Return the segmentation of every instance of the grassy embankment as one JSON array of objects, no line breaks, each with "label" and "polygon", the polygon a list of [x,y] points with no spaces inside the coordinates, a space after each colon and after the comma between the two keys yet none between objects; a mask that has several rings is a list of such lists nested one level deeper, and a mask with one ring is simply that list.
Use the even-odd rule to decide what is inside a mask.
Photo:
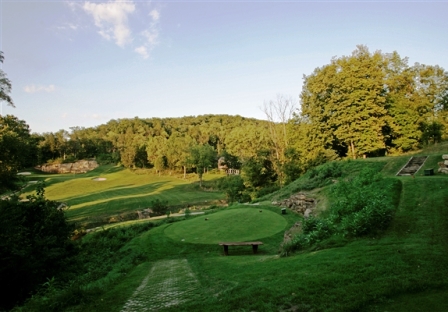
[{"label": "grassy embankment", "polygon": [[[423,176],[424,168],[435,168],[441,153],[448,153],[446,145],[440,150],[426,151],[430,156],[421,171],[413,177],[395,177],[396,172],[407,162],[409,156],[387,157],[347,162],[343,164],[343,174],[335,179],[317,170],[313,175],[309,173],[281,191],[263,199],[259,206],[233,206],[224,210],[207,214],[208,222],[202,216],[179,222],[162,224],[137,236],[119,250],[125,256],[138,253],[140,258],[118,274],[118,264],[111,263],[108,276],[81,286],[79,295],[86,300],[70,307],[69,311],[129,311],[138,306],[166,311],[398,311],[448,311],[448,175]],[[272,207],[269,203],[272,198],[282,198],[300,190],[308,192],[319,199],[318,210],[327,211],[334,201],[331,190],[335,181],[354,176],[365,166],[381,172],[384,177],[398,180],[402,187],[389,196],[400,198],[391,223],[384,233],[358,238],[345,238],[338,241],[324,242],[283,258],[278,257],[279,246],[283,238],[283,231],[300,218],[292,213],[281,215],[278,207]],[[230,234],[232,240],[261,239],[264,243],[257,255],[252,255],[249,247],[230,249],[231,256],[225,257],[215,240],[226,240]],[[260,233],[249,237],[250,220],[243,216],[242,212],[272,217],[272,222],[258,221]],[[115,229],[87,237],[86,243],[98,236],[113,235]],[[200,243],[193,242],[200,237]],[[234,219],[229,218],[234,211]]]},{"label": "grassy embankment", "polygon": [[[213,204],[225,198],[223,192],[207,191],[200,189],[197,183],[191,183],[198,178],[194,175],[186,180],[174,176],[164,175],[145,174],[144,170],[134,173],[127,169],[110,165],[106,165],[84,174],[45,174],[35,171],[29,176],[29,180],[34,181],[44,180],[46,185],[45,195],[48,199],[63,202],[68,205],[67,216],[70,221],[75,221],[82,225],[98,223],[103,223],[114,216],[116,221],[120,220],[120,215],[151,207],[151,202],[157,199],[167,202],[173,211],[190,206],[201,206]],[[222,176],[218,174],[204,174],[205,181],[215,179]],[[23,197],[34,191],[36,185],[32,184],[25,189]],[[103,178],[103,181],[96,181],[95,178]]]}]

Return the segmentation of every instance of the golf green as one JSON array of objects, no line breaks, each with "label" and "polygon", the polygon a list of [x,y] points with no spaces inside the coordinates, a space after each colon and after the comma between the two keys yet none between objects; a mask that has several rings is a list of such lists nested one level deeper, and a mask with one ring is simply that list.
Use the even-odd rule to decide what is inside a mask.
[{"label": "golf green", "polygon": [[165,234],[173,240],[191,243],[206,244],[212,244],[227,241],[247,241],[256,240],[271,236],[285,229],[287,223],[281,214],[260,208],[252,208],[243,208],[227,209],[219,212],[172,224],[165,229]]}]

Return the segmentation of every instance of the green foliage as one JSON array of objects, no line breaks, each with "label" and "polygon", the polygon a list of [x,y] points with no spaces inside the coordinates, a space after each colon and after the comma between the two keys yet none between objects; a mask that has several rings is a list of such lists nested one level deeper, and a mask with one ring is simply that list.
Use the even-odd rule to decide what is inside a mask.
[{"label": "green foliage", "polygon": [[[429,139],[440,140],[439,129],[419,129],[420,124],[426,124],[429,119],[441,124],[446,123],[448,84],[448,73],[438,66],[421,65],[417,63],[412,67],[408,67],[406,58],[402,59],[397,53],[383,54],[379,51],[372,53],[364,46],[358,46],[352,55],[332,59],[331,63],[315,70],[312,74],[306,76],[301,95],[302,108],[301,113],[296,119],[304,127],[301,144],[309,145],[308,151],[318,148],[335,151],[339,156],[348,156],[355,158],[365,155],[370,156],[384,155],[386,151],[390,153],[401,153],[418,148],[419,144]],[[424,131],[432,133],[428,136]]]},{"label": "green foliage", "polygon": [[436,121],[434,121],[430,123],[421,123],[420,126],[420,130],[422,134],[421,141],[426,145],[430,144],[430,143],[434,144],[440,142],[442,138],[442,133],[444,129],[444,126],[440,123]]},{"label": "green foliage", "polygon": [[[84,263],[98,258],[98,266],[104,269],[102,274],[92,265],[80,266],[78,275],[92,277],[84,283],[73,274],[71,287],[64,288],[59,277],[46,281],[47,298],[41,300],[41,309],[29,303],[16,311],[121,311],[137,289],[142,289],[143,306],[155,308],[154,302],[167,304],[161,311],[311,311],[372,311],[447,310],[448,266],[446,236],[448,225],[448,179],[443,175],[392,178],[397,171],[391,168],[401,166],[407,161],[403,156],[371,160],[341,161],[342,175],[337,181],[354,180],[364,166],[379,172],[385,163],[389,163],[382,172],[393,179],[384,178],[382,185],[394,184],[394,205],[398,203],[402,186],[401,198],[391,223],[381,235],[367,235],[352,239],[337,233],[309,245],[305,241],[313,236],[303,237],[305,250],[289,257],[278,258],[278,247],[283,239],[285,230],[297,222],[298,215],[291,211],[282,216],[278,207],[260,205],[256,207],[244,205],[236,207],[238,226],[231,218],[232,214],[217,214],[232,211],[234,206],[207,213],[208,222],[202,216],[192,217],[187,220],[160,226],[140,235],[135,233],[134,238],[115,253],[93,246],[91,253],[78,263]],[[253,255],[250,246],[230,247],[230,256],[223,257],[223,248],[216,243],[223,237],[238,240],[250,232],[242,214],[252,210],[260,217],[268,210],[285,219],[288,224],[262,238],[263,244],[259,247],[257,255]],[[310,234],[321,228],[334,228],[332,224],[322,225],[328,218],[319,218],[304,225]],[[187,279],[173,269],[173,262],[191,268]],[[437,159],[446,150],[441,143],[431,147]],[[144,281],[148,281],[147,286],[164,285],[163,291],[147,291]],[[255,220],[262,231],[272,227],[272,219],[265,223]],[[139,251],[141,256],[129,271],[127,266]],[[82,241],[87,244],[96,234],[88,234]],[[176,290],[176,305],[167,305],[174,303],[170,295]],[[214,232],[219,226],[224,226],[223,235]],[[215,215],[221,219],[210,227]],[[196,288],[191,289],[192,280],[198,280]],[[330,187],[318,194],[328,194]],[[50,295],[54,289],[60,296]],[[212,242],[206,240],[211,237],[218,239]],[[105,247],[108,238],[102,237]],[[148,274],[154,270],[161,274]],[[186,236],[191,242],[182,241]],[[249,216],[248,220],[253,220],[256,216]],[[297,181],[307,178],[306,174]],[[204,243],[198,244],[196,238]],[[229,218],[227,222],[220,218]]]},{"label": "green foliage", "polygon": [[[12,99],[9,94],[11,91],[12,86],[10,81],[6,76],[6,75],[2,69],[0,69],[0,101],[6,101],[9,106],[15,107]],[[3,52],[4,51],[0,51],[0,61],[2,64],[4,59]]]},{"label": "green foliage", "polygon": [[116,153],[105,153],[99,154],[96,158],[96,160],[99,165],[116,164],[120,161],[119,153],[115,152]]},{"label": "green foliage", "polygon": [[394,199],[400,191],[397,187],[401,184],[396,180],[387,180],[381,177],[382,176],[369,168],[360,173],[360,175],[350,181],[343,181],[334,186],[333,191],[333,197],[337,199],[335,203],[331,206],[330,217],[329,219],[336,224],[340,224],[339,230],[344,236],[355,237],[374,234],[386,229],[392,219],[395,208],[395,203]]},{"label": "green foliage", "polygon": [[298,179],[303,172],[303,165],[300,158],[301,158],[299,152],[294,148],[291,147],[285,150],[285,161],[281,168],[283,173],[285,177],[285,182],[284,184],[286,185]]},{"label": "green foliage", "polygon": [[0,116],[0,193],[8,189],[14,189],[17,181],[17,171],[27,166],[35,165],[36,161],[35,152],[36,154],[34,138],[30,134],[29,126],[23,121],[12,115],[7,115],[5,116]]},{"label": "green foliage", "polygon": [[244,184],[249,192],[255,192],[264,187],[269,186],[276,182],[277,176],[273,164],[269,158],[269,151],[259,151],[255,157],[252,157],[245,161],[243,164],[241,175],[244,181]]},{"label": "green foliage", "polygon": [[146,255],[138,248],[126,245],[137,236],[157,225],[149,222],[122,228],[113,228],[84,236],[78,243],[79,252],[71,257],[69,264],[62,273],[46,281],[35,295],[27,301],[22,309],[26,311],[63,311],[72,306],[82,306],[89,303],[119,280],[123,279],[130,270],[147,259]]},{"label": "green foliage", "polygon": [[169,202],[158,199],[156,199],[150,202],[150,206],[155,216],[159,216],[167,214],[169,208],[168,203]]},{"label": "green foliage", "polygon": [[73,228],[66,220],[64,212],[59,203],[45,199],[43,195],[43,187],[39,186],[37,196],[29,196],[27,201],[19,201],[17,197],[6,199],[0,201],[0,279],[4,285],[9,285],[3,289],[3,299],[0,304],[0,309],[9,308],[13,305],[22,301],[40,285],[48,279],[64,271],[69,259],[76,251],[69,238]]},{"label": "green foliage", "polygon": [[238,202],[243,202],[249,199],[245,193],[245,187],[243,179],[238,175],[229,175],[218,180],[217,185],[218,188],[226,193],[227,200],[229,203]]},{"label": "green foliage", "polygon": [[190,155],[187,161],[189,165],[195,168],[200,180],[200,186],[202,186],[202,177],[205,169],[215,164],[216,160],[216,156],[213,148],[209,145],[195,145],[190,148]]},{"label": "green foliage", "polygon": [[[401,183],[397,180],[383,178],[377,171],[370,168],[366,168],[355,177],[346,181],[340,181],[332,187],[332,195],[333,201],[329,210],[329,216],[318,218],[311,217],[302,221],[302,232],[295,237],[289,242],[282,246],[282,254],[286,255],[295,250],[300,250],[308,248],[329,238],[334,235],[352,238],[378,234],[387,228],[393,217],[395,209],[398,204],[398,200],[401,189]],[[324,176],[330,172],[328,169],[322,170]]]}]

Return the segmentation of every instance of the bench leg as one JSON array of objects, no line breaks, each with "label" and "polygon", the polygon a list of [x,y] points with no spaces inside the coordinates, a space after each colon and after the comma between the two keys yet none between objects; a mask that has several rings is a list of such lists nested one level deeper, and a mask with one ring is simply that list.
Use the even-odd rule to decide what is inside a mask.
[{"label": "bench leg", "polygon": [[258,245],[252,245],[253,253],[256,254],[258,250]]},{"label": "bench leg", "polygon": [[224,253],[227,257],[228,253],[228,246],[227,245],[223,245],[224,249]]}]

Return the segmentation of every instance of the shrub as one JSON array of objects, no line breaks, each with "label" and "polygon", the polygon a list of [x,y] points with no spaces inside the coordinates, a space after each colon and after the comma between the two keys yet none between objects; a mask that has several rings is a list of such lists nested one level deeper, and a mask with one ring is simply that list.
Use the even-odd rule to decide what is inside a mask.
[{"label": "shrub", "polygon": [[[398,198],[401,188],[401,182],[395,179],[385,179],[374,170],[368,168],[361,171],[359,175],[352,179],[347,181],[341,181],[332,187],[332,194],[333,202],[330,208],[328,218],[315,218],[311,217],[302,221],[302,232],[282,247],[282,254],[285,255],[295,250],[299,250],[304,249],[333,236],[338,236],[351,238],[376,234],[382,230],[386,229],[393,217],[394,210],[398,203]],[[314,177],[318,176],[325,177],[339,173],[333,168],[335,167],[312,173]]]},{"label": "shrub", "polygon": [[167,201],[163,201],[159,199],[156,199],[150,202],[150,206],[152,210],[154,215],[158,216],[165,215],[168,211],[168,203]]},{"label": "shrub", "polygon": [[67,223],[64,213],[59,207],[59,203],[45,199],[43,195],[43,185],[38,187],[38,196],[28,196],[28,201],[22,202],[16,197],[0,201],[0,279],[4,286],[2,295],[4,299],[0,303],[0,309],[9,308],[15,304],[21,302],[40,285],[50,278],[60,273],[64,268],[68,260],[76,251],[74,245],[69,238],[72,231],[71,225]]},{"label": "shrub", "polygon": [[219,179],[217,183],[217,187],[225,192],[227,199],[229,203],[236,202],[241,202],[245,198],[244,193],[245,195],[245,187],[243,179],[238,175],[231,175]]}]

